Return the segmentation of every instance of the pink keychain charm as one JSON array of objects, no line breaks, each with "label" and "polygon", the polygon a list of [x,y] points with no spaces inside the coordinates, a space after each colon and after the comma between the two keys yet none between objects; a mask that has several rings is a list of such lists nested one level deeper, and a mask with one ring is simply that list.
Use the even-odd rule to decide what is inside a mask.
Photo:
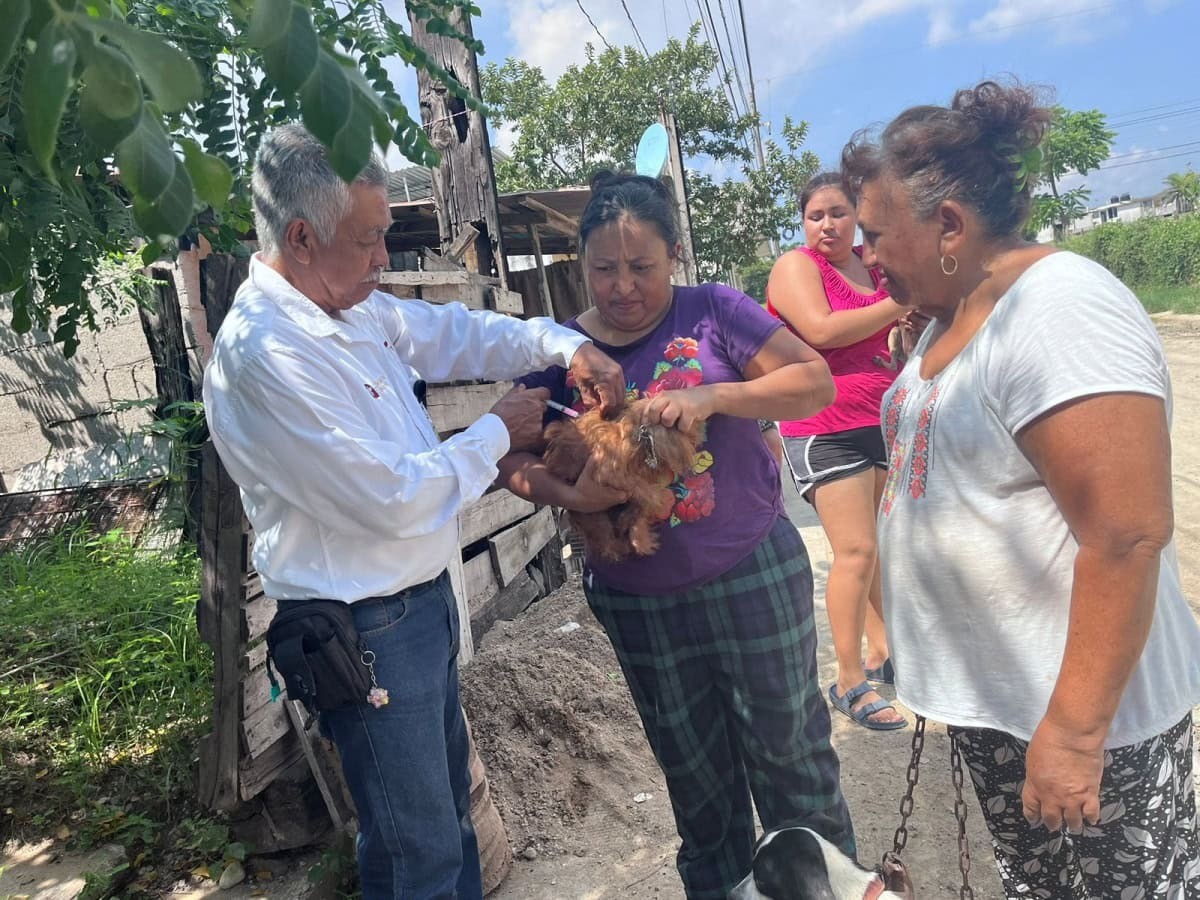
[{"label": "pink keychain charm", "polygon": [[369,670],[372,685],[365,700],[376,709],[381,708],[389,703],[389,694],[387,689],[380,687],[377,682],[374,668],[375,656],[374,652],[366,649],[361,656],[361,661]]}]

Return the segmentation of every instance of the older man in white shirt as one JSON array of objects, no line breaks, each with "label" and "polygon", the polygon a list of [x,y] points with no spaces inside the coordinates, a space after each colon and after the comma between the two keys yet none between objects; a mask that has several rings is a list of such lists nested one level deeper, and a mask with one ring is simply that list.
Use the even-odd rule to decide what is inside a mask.
[{"label": "older man in white shirt", "polygon": [[[325,148],[300,125],[282,125],[263,138],[251,187],[261,248],[217,337],[204,385],[204,402],[215,446],[240,491],[255,533],[254,562],[267,594],[287,606],[318,599],[351,603],[354,624],[374,658],[374,675],[390,701],[380,705],[361,703],[321,713],[322,726],[336,742],[360,819],[358,852],[364,899],[482,897],[477,849],[469,813],[468,745],[458,697],[458,612],[445,570],[458,548],[458,512],[493,483],[501,456],[539,443],[546,391],[514,389],[468,429],[442,442],[414,394],[414,380],[507,379],[551,365],[566,365],[595,404],[622,403],[625,383],[619,366],[578,334],[543,318],[530,321],[395,298],[375,290],[387,259],[384,236],[391,224],[385,170],[376,158],[350,186],[329,167]],[[603,508],[615,499],[596,486],[581,503]]]}]

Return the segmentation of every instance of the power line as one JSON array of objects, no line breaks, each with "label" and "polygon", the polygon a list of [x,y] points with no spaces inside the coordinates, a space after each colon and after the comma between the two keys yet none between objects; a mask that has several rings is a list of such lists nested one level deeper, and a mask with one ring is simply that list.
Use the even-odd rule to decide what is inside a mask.
[{"label": "power line", "polygon": [[647,59],[651,56],[645,43],[642,38],[628,7],[626,0],[621,0],[621,4],[630,23],[637,39]]},{"label": "power line", "polygon": [[1153,162],[1163,161],[1177,158],[1192,157],[1200,153],[1200,149],[1195,150],[1186,151],[1159,156],[1143,158],[1126,162],[1122,162],[1115,165],[1101,165],[1098,170],[1105,171],[1113,169]]},{"label": "power line", "polygon": [[1196,105],[1171,112],[1158,113],[1124,121],[1108,123],[1113,127],[1118,128],[1128,127],[1160,121],[1167,119],[1190,115],[1200,112],[1200,105]]},{"label": "power line", "polygon": [[583,5],[582,0],[576,0],[577,5],[585,17],[607,49],[613,49],[611,44],[607,40]]},{"label": "power line", "polygon": [[1136,109],[1117,114],[1112,118],[1120,119],[1132,116],[1137,116],[1146,113],[1158,110],[1168,109],[1172,107],[1190,104],[1200,103],[1200,98],[1190,98],[1190,99],[1154,106]]},{"label": "power line", "polygon": [[727,17],[725,12],[723,0],[717,0],[718,9],[721,15],[727,43],[733,64],[734,75],[738,90],[743,102],[743,107],[748,108],[747,96],[742,81],[737,57],[736,46],[731,36]]},{"label": "power line", "polygon": [[1122,154],[1113,155],[1109,156],[1105,162],[1133,157],[1142,156],[1147,153],[1155,153],[1193,148],[1200,148],[1200,140],[1143,151],[1134,151]]}]

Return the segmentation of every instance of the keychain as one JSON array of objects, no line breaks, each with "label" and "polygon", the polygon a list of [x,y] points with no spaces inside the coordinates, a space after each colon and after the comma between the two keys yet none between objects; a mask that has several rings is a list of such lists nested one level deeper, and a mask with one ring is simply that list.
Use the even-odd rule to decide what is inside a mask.
[{"label": "keychain", "polygon": [[383,688],[378,685],[374,668],[375,654],[372,650],[365,650],[361,656],[361,662],[369,669],[372,686],[366,697],[367,702],[378,709],[390,703],[387,689]]},{"label": "keychain", "polygon": [[659,462],[654,445],[654,438],[650,426],[645,425],[641,425],[638,430],[637,437],[638,442],[646,444],[646,463],[649,468],[653,470],[658,468]]}]

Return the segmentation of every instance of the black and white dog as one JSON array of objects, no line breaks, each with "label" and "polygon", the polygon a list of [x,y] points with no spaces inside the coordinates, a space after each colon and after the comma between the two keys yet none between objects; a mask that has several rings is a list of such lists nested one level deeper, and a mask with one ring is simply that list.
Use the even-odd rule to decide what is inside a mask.
[{"label": "black and white dog", "polygon": [[751,873],[730,892],[728,900],[913,900],[911,885],[903,885],[900,892],[890,889],[879,872],[867,870],[849,858],[837,847],[809,827],[792,827],[769,832],[761,838],[756,848]]}]

